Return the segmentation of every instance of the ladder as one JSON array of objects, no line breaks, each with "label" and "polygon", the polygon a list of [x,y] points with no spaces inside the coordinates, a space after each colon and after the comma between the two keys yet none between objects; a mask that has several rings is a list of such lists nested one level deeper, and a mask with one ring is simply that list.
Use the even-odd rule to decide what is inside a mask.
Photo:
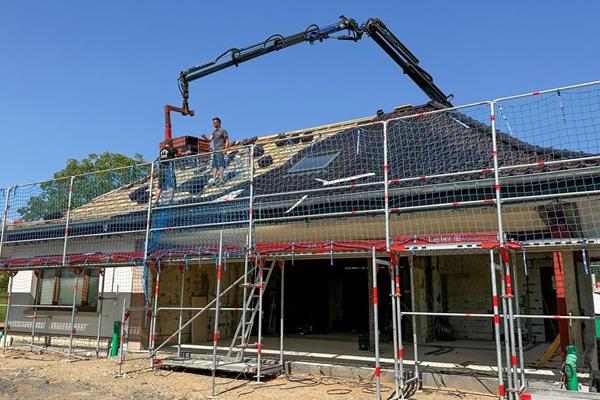
[{"label": "ladder", "polygon": [[[253,326],[257,316],[260,312],[262,318],[262,304],[261,297],[263,296],[276,262],[274,260],[269,267],[257,267],[254,272],[253,277],[253,283],[247,283],[251,289],[247,296],[243,301],[246,311],[245,316],[247,321],[243,321],[244,313],[242,313],[228,350],[227,356],[232,356],[232,353],[237,352],[236,361],[242,361],[244,349],[253,347],[257,347],[258,343],[249,343],[252,333]],[[262,282],[260,278],[261,271],[266,274]],[[244,335],[242,337],[242,326],[245,323]],[[262,291],[260,289],[262,284]]]}]

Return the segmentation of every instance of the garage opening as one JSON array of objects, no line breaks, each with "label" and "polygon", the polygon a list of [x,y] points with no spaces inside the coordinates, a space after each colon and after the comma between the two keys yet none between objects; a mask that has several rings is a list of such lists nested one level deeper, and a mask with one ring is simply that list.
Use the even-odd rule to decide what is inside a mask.
[{"label": "garage opening", "polygon": [[[285,268],[285,309],[284,332],[287,337],[325,339],[358,342],[358,337],[368,340],[370,321],[372,317],[372,306],[370,288],[372,284],[370,278],[371,258],[349,258],[347,259],[335,259],[333,265],[329,259],[311,260],[296,260],[293,265],[288,261]],[[266,329],[266,335],[279,335],[281,274],[274,271],[263,298],[265,312],[263,325]],[[378,273],[379,297],[379,314],[381,337],[382,341],[392,337],[392,317],[391,300],[389,295],[391,282],[387,268],[380,268]]]}]

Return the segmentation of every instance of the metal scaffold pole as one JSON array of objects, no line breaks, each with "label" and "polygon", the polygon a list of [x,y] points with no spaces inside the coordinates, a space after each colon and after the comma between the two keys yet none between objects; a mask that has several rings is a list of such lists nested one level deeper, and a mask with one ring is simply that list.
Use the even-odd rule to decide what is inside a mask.
[{"label": "metal scaffold pole", "polygon": [[378,268],[376,258],[376,251],[374,246],[372,249],[372,271],[373,275],[372,292],[373,317],[374,331],[375,362],[375,372],[374,372],[376,384],[376,400],[381,400],[381,388],[380,375],[381,371],[380,367],[379,340],[379,329],[378,306],[377,272]]},{"label": "metal scaffold pole", "polygon": [[[151,232],[152,222],[151,224],[152,214],[153,188],[154,184],[155,166],[157,162],[156,161],[151,163],[149,184],[148,191],[148,202],[146,212],[145,239],[144,237],[143,267],[147,272],[148,264],[149,248],[150,244]],[[147,325],[148,313],[144,310],[144,327],[148,326]],[[151,352],[150,343],[151,338],[149,334],[149,343],[148,347]],[[147,302],[148,298],[145,298],[145,306],[148,306]],[[147,285],[147,281],[145,281],[143,285]],[[114,278],[114,269],[113,271],[113,280]],[[151,331],[152,327],[150,327],[149,332]]]},{"label": "metal scaffold pole", "polygon": [[[500,260],[503,266],[504,276],[504,287],[506,291],[506,299],[508,307],[509,334],[510,334],[509,340],[511,352],[511,366],[513,373],[513,389],[515,392],[515,397],[517,397],[519,393],[518,392],[520,388],[518,368],[517,365],[516,345],[515,330],[513,307],[513,302],[514,298],[512,289],[512,285],[510,269],[510,264],[507,256],[505,260]],[[505,250],[503,254],[507,254]]]},{"label": "metal scaffold pole", "polygon": [[122,376],[122,368],[124,360],[124,355],[125,335],[125,331],[126,309],[126,298],[123,299],[123,304],[121,318],[119,338],[120,347],[119,348],[119,367],[118,376]]},{"label": "metal scaffold pole", "polygon": [[[404,399],[404,383],[402,359],[403,355],[401,333],[401,311],[400,309],[398,265],[392,262],[388,267],[390,275],[391,285],[391,291],[390,295],[392,307],[393,343],[394,349],[394,380],[395,396]],[[383,159],[384,191],[384,215],[386,251],[390,252],[391,243],[390,220],[389,193],[389,166],[388,143],[388,121],[383,121]],[[392,261],[396,259],[392,258]]]},{"label": "metal scaffold pole", "polygon": [[72,207],[72,201],[74,178],[76,177],[72,176],[70,178],[68,190],[68,203],[67,205],[66,216],[64,234],[63,248],[62,259],[62,265],[65,266],[67,257],[67,249],[69,234],[70,223]]},{"label": "metal scaffold pole", "polygon": [[[38,306],[37,304],[33,304],[32,306],[33,310],[32,317],[32,325],[30,341],[30,351],[33,351],[35,344],[35,335],[36,331]],[[36,277],[37,281],[39,282],[41,271],[38,270],[34,271],[33,276]]]},{"label": "metal scaffold pole", "polygon": [[[263,260],[259,260],[259,266],[258,275],[259,279],[258,312],[257,311],[258,321],[257,344],[257,375],[256,373],[257,382],[260,382],[261,376],[262,350],[262,331],[263,309],[264,282],[264,267]],[[274,268],[274,262],[271,266],[271,268]]]},{"label": "metal scaffold pole", "polygon": [[98,327],[97,331],[96,350],[96,355],[98,358],[100,351],[100,342],[102,326],[103,319],[102,319],[104,303],[104,296],[105,280],[106,268],[101,268],[99,272],[101,276],[100,290],[100,294],[98,298],[99,305],[98,316]]},{"label": "metal scaffold pole", "polygon": [[[495,101],[489,102],[490,112],[490,119],[492,146],[492,156],[494,179],[494,185],[496,212],[498,228],[498,241],[501,255],[500,260],[500,266],[502,274],[502,305],[507,363],[507,382],[510,399],[514,397],[516,388],[518,388],[518,381],[516,369],[516,356],[513,350],[514,336],[512,331],[513,327],[512,320],[508,315],[510,310],[512,310],[512,297],[507,295],[506,290],[503,260],[502,259],[506,253],[502,213],[502,202],[500,176],[500,170],[498,158],[499,156],[498,152],[495,109],[496,105]],[[510,280],[507,284],[510,285]],[[513,385],[513,379],[515,384]]]},{"label": "metal scaffold pole", "polygon": [[8,334],[10,329],[9,324],[9,316],[11,308],[12,296],[13,284],[15,273],[9,271],[9,279],[8,286],[7,301],[5,318],[4,323],[4,332],[3,349],[3,353],[5,352],[9,338]]},{"label": "metal scaffold pole", "polygon": [[490,110],[490,122],[492,137],[492,157],[494,177],[494,189],[496,202],[496,212],[498,227],[498,242],[502,248],[504,244],[504,236],[502,222],[501,196],[499,172],[498,153],[495,108],[495,102],[489,102]]},{"label": "metal scaffold pole", "polygon": [[281,277],[280,308],[280,362],[282,370],[285,372],[284,363],[284,300],[285,278],[285,263],[282,259],[280,262]]},{"label": "metal scaffold pole", "polygon": [[[417,388],[420,384],[419,372],[418,351],[417,326],[417,315],[411,315],[412,327],[413,344],[414,364],[414,375],[411,379],[416,379]],[[411,295],[411,311],[414,313],[416,310],[416,302],[414,278],[414,260],[412,256],[408,256],[409,270],[410,287]]]},{"label": "metal scaffold pole", "polygon": [[37,309],[36,305],[33,305],[32,324],[32,328],[30,342],[30,350],[33,351],[34,344],[35,338],[35,332],[37,321]]},{"label": "metal scaffold pole", "polygon": [[244,260],[244,279],[242,288],[243,292],[241,324],[241,339],[239,356],[240,360],[244,360],[244,353],[247,343],[245,342],[246,334],[247,297],[248,295],[248,271],[251,253],[252,252],[253,224],[254,177],[254,145],[251,145],[249,149],[249,171],[250,175],[249,180],[249,197],[248,220],[248,233],[246,237],[246,248]]},{"label": "metal scaffold pole", "polygon": [[216,299],[214,323],[213,338],[212,364],[211,369],[211,388],[212,398],[215,398],[216,380],[217,358],[217,348],[219,336],[219,317],[221,297],[222,262],[223,248],[223,233],[220,231],[217,269],[216,292],[215,299]]},{"label": "metal scaffold pole", "polygon": [[496,267],[494,259],[494,254],[493,250],[490,250],[490,273],[492,293],[493,314],[494,334],[495,339],[496,355],[498,378],[498,395],[500,400],[504,400],[505,392],[502,367],[502,354],[501,347],[502,347],[500,331],[500,322],[499,307],[497,286],[496,279]]},{"label": "metal scaffold pole", "polygon": [[185,281],[188,268],[188,260],[189,259],[185,258],[183,266],[181,270],[181,280],[179,302],[179,308],[180,306],[179,315],[178,329],[177,346],[177,357],[181,356],[182,331],[183,317],[184,296],[185,286]]},{"label": "metal scaffold pole", "polygon": [[389,220],[389,177],[388,154],[388,122],[384,120],[383,127],[383,156],[384,158],[383,163],[384,185],[384,205],[385,211],[384,220],[385,224],[386,246],[386,251],[390,251],[391,239]]},{"label": "metal scaffold pole", "polygon": [[502,313],[504,336],[506,364],[507,384],[508,396],[509,400],[514,398],[513,383],[513,372],[511,366],[512,365],[510,343],[510,336],[508,320],[508,310],[506,297],[506,293],[505,282],[501,264],[495,264],[500,268],[501,293]]},{"label": "metal scaffold pole", "polygon": [[399,384],[399,378],[398,355],[398,340],[397,333],[398,331],[397,326],[398,322],[397,317],[395,295],[395,281],[394,266],[390,265],[388,268],[390,276],[390,280],[391,286],[390,296],[392,307],[392,326],[393,344],[393,348],[394,356],[393,354],[394,366],[394,378],[395,394],[397,399],[400,395],[401,386]]},{"label": "metal scaffold pole", "polygon": [[[68,200],[66,212],[62,258],[62,266],[66,268],[67,262],[67,249],[72,206],[73,185],[75,177],[71,176],[69,181],[68,192]],[[73,342],[75,331],[75,324],[76,304],[79,282],[79,275],[81,271],[77,269],[73,270],[75,276],[75,281],[73,289],[73,294],[71,314],[69,338],[69,346],[68,353],[70,358],[73,353]]]},{"label": "metal scaffold pole", "polygon": [[150,327],[149,343],[150,359],[150,367],[153,368],[156,355],[154,349],[156,341],[157,323],[158,305],[159,297],[160,283],[161,269],[162,269],[160,261],[156,265],[156,274],[154,290],[154,297],[152,307],[152,313]]},{"label": "metal scaffold pole", "polygon": [[73,272],[75,275],[75,281],[73,289],[73,296],[71,314],[70,327],[69,350],[69,358],[73,353],[73,342],[75,331],[75,323],[76,305],[77,295],[79,287],[79,278],[80,270],[74,270]]},{"label": "metal scaffold pole", "polygon": [[396,260],[394,267],[395,277],[395,291],[393,299],[396,305],[395,312],[396,310],[397,330],[397,339],[398,347],[397,352],[399,363],[398,367],[400,391],[401,399],[404,399],[404,368],[403,364],[404,354],[402,332],[402,320],[401,297],[401,280],[399,264],[399,260]]},{"label": "metal scaffold pole", "polygon": [[155,161],[151,165],[150,174],[148,202],[147,206],[146,215],[145,237],[144,244],[144,249],[143,258],[144,262],[147,262],[149,250],[149,245],[151,225],[152,204],[153,188],[154,179]]},{"label": "metal scaffold pole", "polygon": [[[519,389],[521,392],[526,386],[525,371],[524,358],[524,354],[522,336],[522,332],[521,319],[516,317],[517,333],[517,342],[519,354],[519,365],[521,381],[521,385]],[[519,282],[517,266],[513,256],[513,272],[514,286],[515,308],[516,314],[519,315],[520,314],[519,295]]]},{"label": "metal scaffold pole", "polygon": [[[244,271],[242,289],[242,306],[241,323],[239,327],[241,331],[241,337],[239,354],[238,356],[240,360],[244,360],[244,352],[246,344],[245,342],[246,332],[247,299],[248,295],[248,270],[250,259],[250,253],[249,234],[246,237],[246,244],[247,248],[244,255]],[[233,338],[235,342],[235,338],[239,332],[238,332],[237,328]],[[232,347],[234,344],[232,342]]]}]

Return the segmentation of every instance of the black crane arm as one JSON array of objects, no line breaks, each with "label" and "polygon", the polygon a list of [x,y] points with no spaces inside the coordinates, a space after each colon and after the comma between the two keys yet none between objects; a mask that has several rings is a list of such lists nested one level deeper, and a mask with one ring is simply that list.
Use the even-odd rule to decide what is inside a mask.
[{"label": "black crane arm", "polygon": [[[244,48],[231,48],[209,62],[191,67],[181,72],[178,80],[179,88],[183,98],[183,105],[184,115],[190,112],[188,104],[189,94],[189,82],[233,66],[238,66],[242,63],[272,52],[306,42],[311,44],[328,39],[359,41],[365,33],[375,41],[431,99],[448,107],[452,106],[447,97],[434,83],[431,76],[418,65],[419,61],[387,28],[380,19],[372,18],[360,26],[355,20],[341,16],[338,22],[328,26],[322,27],[312,24],[303,31],[286,37],[278,34],[272,35],[264,41]],[[346,34],[335,35],[345,30]]]},{"label": "black crane arm", "polygon": [[419,61],[413,53],[392,33],[380,19],[376,18],[371,18],[363,25],[362,30],[378,44],[402,69],[404,73],[408,75],[430,99],[439,103],[447,107],[452,107],[450,100],[453,95],[447,96],[434,84],[432,76],[419,66]]}]

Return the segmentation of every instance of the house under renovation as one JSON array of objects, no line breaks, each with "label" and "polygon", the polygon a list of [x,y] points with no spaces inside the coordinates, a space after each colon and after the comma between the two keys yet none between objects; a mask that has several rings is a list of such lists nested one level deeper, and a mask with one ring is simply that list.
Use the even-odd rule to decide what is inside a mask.
[{"label": "house under renovation", "polygon": [[[229,356],[259,377],[281,369],[288,359],[372,366],[374,345],[378,368],[401,368],[401,388],[425,371],[460,368],[526,385],[525,366],[533,378],[557,377],[559,359],[546,365],[547,370],[533,368],[553,341],[564,353],[569,345],[577,346],[580,368],[589,372],[597,366],[592,267],[600,255],[597,244],[600,233],[598,181],[600,110],[600,85],[589,84],[447,109],[435,104],[398,107],[391,112],[325,126],[238,141],[226,152],[225,183],[214,185],[211,151],[204,146],[186,149],[193,154],[165,161],[3,189],[0,193],[6,211],[2,226],[1,265],[11,276],[9,309],[5,330],[14,335],[13,345],[46,346],[62,337],[106,351],[116,323],[123,322],[128,350],[149,349],[153,365],[167,365],[173,360],[213,366],[197,355],[218,349],[217,364]],[[189,137],[175,142],[189,147]]]},{"label": "house under renovation", "polygon": [[[229,50],[216,59],[181,72],[179,79],[183,107],[165,106],[166,138],[171,138],[170,111],[193,116],[188,104],[190,81],[301,42],[315,43],[330,38],[358,41],[363,35],[372,38],[433,101],[421,106],[406,105],[375,115],[329,125],[235,141],[224,154],[213,151],[206,141],[189,137],[175,138],[178,158],[0,189],[0,201],[4,206],[0,239],[0,270],[10,275],[2,345],[60,351],[61,346],[71,358],[95,348],[97,355],[137,350],[146,351],[151,367],[178,367],[208,371],[216,373],[234,373],[259,379],[295,368],[321,373],[344,365],[356,368],[356,375],[374,380],[378,399],[382,378],[393,382],[396,398],[404,398],[423,383],[439,384],[435,376],[478,375],[477,384],[502,399],[522,397],[536,380],[560,380],[561,362],[569,366],[565,384],[577,386],[576,365],[590,378],[598,368],[594,300],[594,267],[600,263],[600,87],[599,81],[454,107],[406,47],[376,18],[362,24],[343,17],[335,24],[320,28],[316,24],[289,38],[277,34],[253,46]],[[216,164],[223,164],[223,182],[216,181]]]}]

